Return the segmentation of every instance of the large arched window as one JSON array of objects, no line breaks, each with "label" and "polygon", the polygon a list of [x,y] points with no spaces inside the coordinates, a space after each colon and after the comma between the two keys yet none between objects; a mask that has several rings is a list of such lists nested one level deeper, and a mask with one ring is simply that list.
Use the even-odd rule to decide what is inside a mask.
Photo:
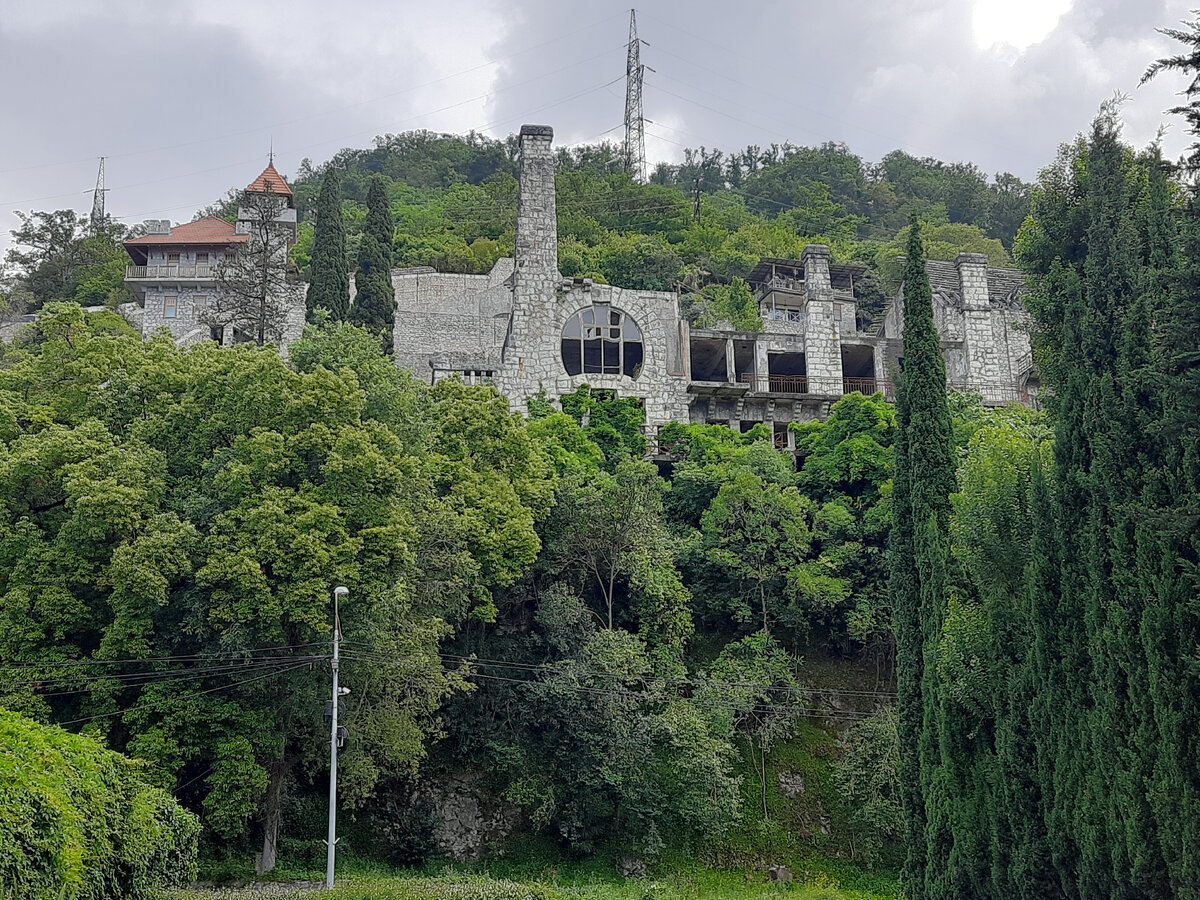
[{"label": "large arched window", "polygon": [[563,328],[561,350],[565,370],[569,375],[590,374],[623,375],[636,379],[641,371],[644,357],[642,335],[636,323],[624,313],[605,305],[595,305],[580,310],[569,318]]}]

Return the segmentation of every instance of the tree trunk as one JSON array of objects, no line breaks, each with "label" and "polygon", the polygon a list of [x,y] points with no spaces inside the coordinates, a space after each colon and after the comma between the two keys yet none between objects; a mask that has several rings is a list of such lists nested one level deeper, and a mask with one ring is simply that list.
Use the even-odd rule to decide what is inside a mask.
[{"label": "tree trunk", "polygon": [[765,752],[765,744],[760,743],[761,771],[761,791],[764,822],[768,821],[767,792],[766,788],[767,768]]},{"label": "tree trunk", "polygon": [[759,585],[761,610],[763,619],[763,630],[764,634],[769,634],[768,619],[768,610],[766,594],[761,581],[760,580]]},{"label": "tree trunk", "polygon": [[267,874],[276,867],[278,840],[280,835],[282,806],[285,783],[290,765],[286,759],[280,759],[270,765],[270,777],[263,808],[263,849],[256,868],[259,875]]}]

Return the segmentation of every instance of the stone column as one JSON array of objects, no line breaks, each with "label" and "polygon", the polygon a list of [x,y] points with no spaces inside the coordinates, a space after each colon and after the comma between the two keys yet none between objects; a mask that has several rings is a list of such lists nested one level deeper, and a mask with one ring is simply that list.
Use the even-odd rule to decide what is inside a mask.
[{"label": "stone column", "polygon": [[504,352],[507,379],[533,379],[534,385],[553,376],[550,354],[538,354],[539,344],[554,331],[556,292],[562,279],[557,267],[557,228],[554,161],[552,149],[553,130],[549,126],[523,125],[519,136],[520,164],[518,210],[515,240],[515,266],[512,315]]},{"label": "stone column", "polygon": [[806,303],[805,350],[810,392],[841,395],[842,391],[842,366],[838,323],[834,320],[833,299],[830,271],[831,252],[829,246],[809,243],[801,255],[804,267]]},{"label": "stone column", "polygon": [[955,259],[964,314],[964,357],[969,390],[980,393],[988,401],[1004,401],[1003,393],[1010,380],[1007,372],[1003,372],[993,330],[987,271],[988,259],[984,253],[960,253]]},{"label": "stone column", "polygon": [[732,338],[727,338],[725,344],[726,382],[733,383],[737,381],[736,372],[734,342]]}]

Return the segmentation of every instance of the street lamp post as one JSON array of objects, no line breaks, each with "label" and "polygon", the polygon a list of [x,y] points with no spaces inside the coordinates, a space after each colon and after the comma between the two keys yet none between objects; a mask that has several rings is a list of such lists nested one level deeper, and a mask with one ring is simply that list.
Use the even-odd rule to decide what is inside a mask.
[{"label": "street lamp post", "polygon": [[339,687],[339,646],[341,637],[340,620],[338,609],[340,599],[346,597],[349,592],[345,586],[339,586],[334,589],[334,624],[331,665],[332,669],[331,751],[331,764],[329,784],[329,803],[327,849],[326,890],[334,887],[336,842],[336,804],[338,737],[338,707],[341,694]]}]

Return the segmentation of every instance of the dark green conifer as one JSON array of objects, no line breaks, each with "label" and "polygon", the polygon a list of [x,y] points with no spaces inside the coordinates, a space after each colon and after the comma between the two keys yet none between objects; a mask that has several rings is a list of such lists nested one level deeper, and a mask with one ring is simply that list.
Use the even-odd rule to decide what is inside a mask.
[{"label": "dark green conifer", "polygon": [[949,498],[956,477],[951,424],[946,395],[945,365],[936,328],[919,224],[913,219],[904,273],[904,364],[898,393],[894,521],[890,545],[890,591],[896,626],[902,785],[908,852],[904,875],[911,900],[927,897],[925,883],[932,865],[944,863],[946,830],[935,826],[929,839],[930,795],[942,790],[936,779],[940,761],[935,658],[945,603],[945,571],[948,546]]},{"label": "dark green conifer", "polygon": [[394,288],[391,279],[392,247],[394,225],[384,180],[377,175],[371,182],[367,198],[367,213],[355,277],[356,295],[350,314],[351,321],[377,333],[389,330],[394,320],[395,309]]},{"label": "dark green conifer", "polygon": [[317,308],[325,308],[334,320],[346,319],[349,308],[349,278],[346,262],[346,236],[341,202],[339,180],[336,168],[331,164],[325,173],[317,203],[315,228],[311,261],[311,273],[306,302],[310,317]]}]

